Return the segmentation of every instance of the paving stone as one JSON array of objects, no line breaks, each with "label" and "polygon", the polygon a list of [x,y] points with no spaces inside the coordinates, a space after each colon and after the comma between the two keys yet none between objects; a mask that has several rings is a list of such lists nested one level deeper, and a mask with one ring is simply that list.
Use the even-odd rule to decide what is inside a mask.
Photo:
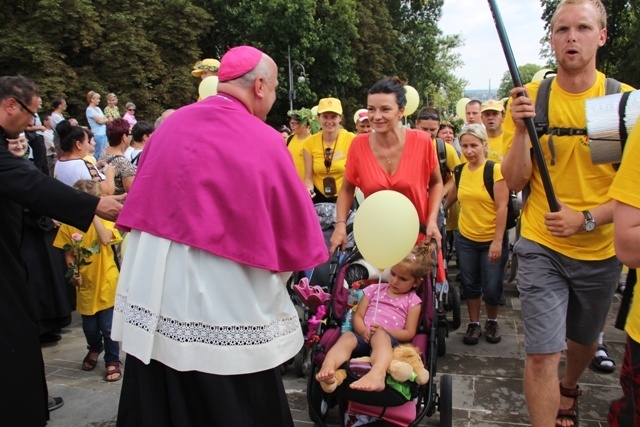
[{"label": "paving stone", "polygon": [[[503,340],[497,344],[488,344],[482,336],[477,346],[463,345],[462,340],[469,319],[464,299],[461,306],[462,324],[458,330],[450,330],[446,355],[437,359],[436,384],[444,374],[451,375],[453,384],[453,427],[503,427],[528,426],[529,422],[523,395],[522,379],[525,359],[524,346],[524,334],[517,291],[513,283],[505,286],[506,303],[500,310],[499,319]],[[103,380],[104,362],[101,357],[95,371],[87,372],[80,368],[87,351],[79,315],[74,313],[72,325],[62,330],[62,341],[42,346],[46,374],[51,394],[64,397],[65,405],[52,413],[48,426],[57,427],[79,426],[102,427],[114,427],[116,416],[121,382],[108,383]],[[616,294],[605,326],[606,340],[610,353],[618,365],[614,374],[603,374],[589,367],[579,383],[585,394],[580,399],[581,427],[604,427],[610,401],[621,396],[619,381],[619,367],[622,362],[626,335],[613,327],[621,299]],[[290,365],[282,376],[296,427],[314,426],[309,417],[306,397],[307,377],[296,377]],[[327,417],[327,427],[336,427],[341,425],[337,408],[332,408]],[[432,416],[424,419],[419,426],[439,426],[439,415],[437,411]],[[560,372],[564,370],[564,356],[561,361]],[[484,326],[484,307],[480,315]],[[455,277],[455,270],[451,270],[451,277]]]}]

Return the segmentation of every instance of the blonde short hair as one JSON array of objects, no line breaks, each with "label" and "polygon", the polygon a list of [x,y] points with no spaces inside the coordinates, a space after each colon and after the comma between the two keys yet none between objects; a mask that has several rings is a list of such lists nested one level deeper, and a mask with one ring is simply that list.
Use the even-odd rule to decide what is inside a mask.
[{"label": "blonde short hair", "polygon": [[598,16],[598,22],[601,30],[607,26],[607,14],[606,9],[604,5],[601,0],[561,0],[554,12],[551,19],[550,26],[550,31],[553,32],[557,14],[560,9],[565,5],[570,4],[574,5],[578,5],[586,3],[591,3],[595,8],[597,12]]}]

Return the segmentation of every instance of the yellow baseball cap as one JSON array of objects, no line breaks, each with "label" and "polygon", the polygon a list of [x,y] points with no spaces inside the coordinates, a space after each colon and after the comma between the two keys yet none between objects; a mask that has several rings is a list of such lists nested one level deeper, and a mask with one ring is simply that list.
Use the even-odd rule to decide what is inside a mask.
[{"label": "yellow baseball cap", "polygon": [[326,112],[333,112],[342,116],[343,112],[342,106],[340,100],[336,98],[324,98],[319,101],[317,111],[319,115]]},{"label": "yellow baseball cap", "polygon": [[197,62],[194,66],[194,68],[191,73],[195,77],[199,77],[206,70],[214,72],[219,71],[220,63],[217,59],[208,58]]}]

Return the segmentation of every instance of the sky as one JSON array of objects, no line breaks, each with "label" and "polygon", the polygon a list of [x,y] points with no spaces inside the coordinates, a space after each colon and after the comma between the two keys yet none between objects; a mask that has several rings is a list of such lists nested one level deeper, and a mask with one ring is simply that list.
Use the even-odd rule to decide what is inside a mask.
[{"label": "sky", "polygon": [[[469,83],[465,89],[486,89],[497,90],[503,75],[508,68],[489,5],[488,0],[445,0],[439,25],[444,34],[461,34],[465,46],[456,49],[465,65],[453,71],[456,76],[466,79]],[[540,18],[543,10],[539,0],[496,0],[516,62],[519,66],[529,63],[543,65],[545,61],[539,58],[540,40],[544,35],[544,21]]]}]

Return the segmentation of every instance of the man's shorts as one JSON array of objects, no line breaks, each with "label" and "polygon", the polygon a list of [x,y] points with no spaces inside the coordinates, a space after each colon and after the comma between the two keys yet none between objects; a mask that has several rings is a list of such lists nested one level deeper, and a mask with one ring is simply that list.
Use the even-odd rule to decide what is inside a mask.
[{"label": "man's shorts", "polygon": [[599,261],[584,261],[572,259],[546,247],[525,238],[520,238],[513,248],[518,258],[518,288],[520,296],[525,335],[525,353],[530,354],[550,354],[566,350],[566,338],[582,345],[590,345],[595,342],[606,318],[621,271],[621,263],[614,257]]}]

